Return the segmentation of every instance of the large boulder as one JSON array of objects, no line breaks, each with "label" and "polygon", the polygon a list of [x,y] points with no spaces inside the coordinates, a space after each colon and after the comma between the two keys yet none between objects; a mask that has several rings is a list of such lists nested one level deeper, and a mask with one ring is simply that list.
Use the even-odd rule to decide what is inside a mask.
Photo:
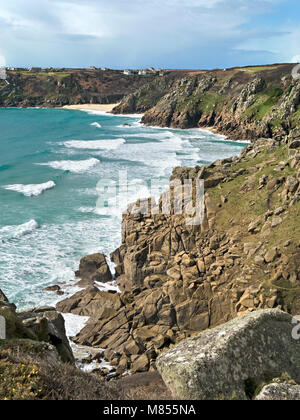
[{"label": "large boulder", "polygon": [[40,307],[42,308],[29,309],[22,312],[18,313],[18,317],[22,320],[24,326],[36,336],[38,340],[52,344],[56,349],[62,361],[69,363],[74,363],[75,359],[66,334],[64,317],[54,309],[56,308],[48,307]]},{"label": "large boulder", "polygon": [[74,274],[81,279],[78,285],[83,287],[87,286],[92,285],[95,281],[104,283],[108,282],[112,280],[112,275],[104,254],[98,253],[99,254],[94,254],[81,258],[80,263],[79,270]]},{"label": "large boulder", "polygon": [[267,401],[274,400],[278,401],[287,400],[300,400],[300,385],[295,385],[283,383],[272,383],[265,386],[259,394],[254,400],[263,400]]},{"label": "large boulder", "polygon": [[110,292],[101,291],[95,287],[89,287],[85,289],[78,292],[72,296],[57,303],[56,307],[59,312],[66,313],[71,313],[82,316],[87,316],[92,317],[96,319],[101,319],[109,317],[113,315],[122,305],[121,299],[119,294]]},{"label": "large boulder", "polygon": [[292,330],[294,326],[292,316],[279,310],[270,309],[253,312],[210,330],[188,339],[161,355],[157,360],[157,367],[167,385],[175,397],[204,400],[211,399],[248,399],[247,391],[249,383],[258,385],[267,377],[277,377],[286,372],[295,382],[300,382],[300,340],[295,340],[292,335]]}]

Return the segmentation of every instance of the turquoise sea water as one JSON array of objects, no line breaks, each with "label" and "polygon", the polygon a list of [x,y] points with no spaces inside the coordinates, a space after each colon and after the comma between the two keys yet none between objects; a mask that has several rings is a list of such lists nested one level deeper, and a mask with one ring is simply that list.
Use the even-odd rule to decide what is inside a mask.
[{"label": "turquoise sea water", "polygon": [[115,181],[119,180],[119,171],[126,171],[131,186],[127,195],[120,191],[119,200],[122,209],[137,198],[148,196],[147,181],[166,187],[173,167],[210,163],[216,159],[239,154],[244,144],[226,141],[223,137],[201,130],[176,130],[144,127],[139,122],[139,116],[114,116],[100,112],[88,112],[53,109],[0,109],[0,288],[21,308],[55,303],[59,297],[43,290],[47,286],[64,281],[63,290],[68,294],[76,291],[74,273],[82,256],[95,252],[103,252],[108,254],[121,244],[121,209],[116,207],[113,196],[102,205],[98,200],[100,191],[96,184],[104,179]]}]

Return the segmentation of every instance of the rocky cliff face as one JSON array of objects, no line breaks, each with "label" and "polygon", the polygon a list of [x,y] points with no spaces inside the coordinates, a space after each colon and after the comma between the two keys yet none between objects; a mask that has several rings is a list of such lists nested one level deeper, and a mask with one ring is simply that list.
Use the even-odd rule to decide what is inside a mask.
[{"label": "rocky cliff face", "polygon": [[[205,214],[201,225],[191,226],[186,223],[186,214],[179,215],[175,211],[175,206],[169,206],[170,214],[161,213],[162,200],[156,205],[154,213],[144,214],[140,209],[147,204],[139,202],[129,207],[122,219],[122,246],[111,254],[111,259],[116,265],[116,280],[123,293],[119,295],[100,291],[94,288],[83,291],[59,305],[59,310],[91,315],[90,321],[75,339],[77,343],[105,348],[105,356],[121,373],[129,369],[133,372],[154,369],[155,360],[158,355],[182,340],[199,332],[226,322],[231,319],[259,309],[280,308],[293,314],[300,313],[299,231],[300,189],[300,132],[296,131],[278,141],[271,139],[260,139],[245,148],[241,157],[221,160],[207,167],[185,168],[175,168],[171,180],[203,179],[205,184]],[[172,187],[169,192],[170,196],[178,197],[178,191]],[[192,190],[187,198],[187,203],[192,203],[193,195]],[[253,90],[262,89],[264,83],[260,81]]]},{"label": "rocky cliff face", "polygon": [[114,108],[113,113],[118,114],[145,113],[145,112],[157,104],[161,98],[165,95],[172,89],[176,87],[176,83],[187,75],[188,71],[172,71],[167,73],[162,77],[158,77],[149,83],[147,83],[139,89],[124,98],[118,106]]},{"label": "rocky cliff face", "polygon": [[73,104],[96,103],[117,103],[125,96],[130,94],[145,84],[150,82],[156,77],[155,75],[139,76],[135,75],[127,76],[120,71],[109,70],[105,71],[95,70],[84,70],[64,69],[60,71],[52,71],[33,73],[26,71],[8,71],[7,76],[7,83],[0,80],[0,107],[34,107],[38,106],[47,107],[54,107]]},{"label": "rocky cliff face", "polygon": [[[140,91],[123,100],[118,109],[121,113],[123,109],[127,111],[137,103],[141,111],[147,110],[142,120],[146,125],[165,126],[176,128],[210,127],[228,136],[232,139],[242,139],[253,140],[261,137],[268,138],[287,134],[292,130],[299,126],[300,82],[293,79],[292,74],[293,65],[283,65],[262,67],[254,67],[209,71],[194,75],[190,75],[177,81],[175,85],[170,86],[169,90],[165,95],[165,90],[160,89],[160,100],[157,90],[155,102],[151,98],[151,91],[150,86],[146,86]],[[145,107],[140,107],[141,96]]]}]

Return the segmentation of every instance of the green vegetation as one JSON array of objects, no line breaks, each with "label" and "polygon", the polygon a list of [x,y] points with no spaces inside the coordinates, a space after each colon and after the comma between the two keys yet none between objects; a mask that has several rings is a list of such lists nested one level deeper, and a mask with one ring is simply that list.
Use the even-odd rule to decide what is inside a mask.
[{"label": "green vegetation", "polygon": [[272,109],[278,102],[281,98],[283,94],[283,89],[276,87],[272,87],[265,90],[263,94],[257,95],[256,103],[247,109],[246,114],[247,116],[251,116],[255,121],[259,121],[263,119]]},{"label": "green vegetation", "polygon": [[268,70],[273,70],[278,68],[278,66],[254,66],[250,67],[243,67],[238,69],[242,71],[256,72]]}]

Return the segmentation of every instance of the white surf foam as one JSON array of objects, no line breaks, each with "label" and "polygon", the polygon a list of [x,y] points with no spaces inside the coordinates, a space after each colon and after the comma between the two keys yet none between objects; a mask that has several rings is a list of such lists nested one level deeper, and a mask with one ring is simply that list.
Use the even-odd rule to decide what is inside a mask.
[{"label": "white surf foam", "polygon": [[40,163],[39,165],[52,167],[54,169],[62,170],[66,171],[70,171],[74,173],[80,173],[85,172],[89,170],[99,164],[100,162],[99,160],[95,158],[90,158],[92,159],[77,161],[68,160],[66,161],[54,161],[46,163]]},{"label": "white surf foam", "polygon": [[76,315],[75,314],[67,313],[63,313],[62,315],[65,321],[65,325],[66,333],[67,337],[70,338],[76,336],[85,326],[89,319],[89,317]]},{"label": "white surf foam", "polygon": [[30,221],[25,223],[21,225],[6,226],[0,229],[0,239],[2,242],[6,240],[12,239],[16,239],[28,234],[39,228],[39,224],[34,220],[30,220]]},{"label": "white surf foam", "polygon": [[132,118],[137,119],[137,118],[142,119],[142,118],[144,114],[113,114],[109,112],[101,110],[94,110],[80,109],[80,111],[85,112],[91,115],[109,116],[118,117]]},{"label": "white surf foam", "polygon": [[102,125],[97,122],[94,122],[89,125],[94,126],[98,128],[102,128]]},{"label": "white surf foam", "polygon": [[45,191],[53,188],[57,185],[52,181],[48,181],[48,182],[40,184],[26,184],[28,185],[21,184],[9,185],[5,187],[3,187],[7,190],[9,190],[21,193],[25,196],[30,197],[35,197],[40,195]]},{"label": "white surf foam", "polygon": [[63,145],[69,148],[83,149],[100,150],[98,149],[114,150],[118,148],[123,144],[126,143],[126,140],[122,138],[118,138],[114,139],[109,139],[90,141],[73,140],[62,143],[65,144]]}]

